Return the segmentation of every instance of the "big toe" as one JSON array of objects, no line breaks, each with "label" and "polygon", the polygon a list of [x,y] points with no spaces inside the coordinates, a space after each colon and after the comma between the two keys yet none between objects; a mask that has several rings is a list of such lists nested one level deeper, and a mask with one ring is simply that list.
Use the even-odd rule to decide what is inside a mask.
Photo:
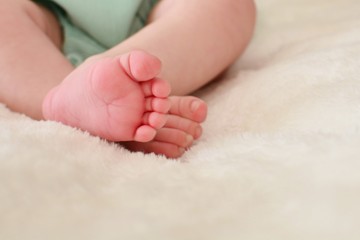
[{"label": "big toe", "polygon": [[160,73],[161,69],[161,61],[156,57],[150,54],[139,50],[135,50],[123,55],[120,60],[121,63],[128,75],[132,77],[134,80],[141,81],[147,81],[152,79],[156,77]]},{"label": "big toe", "polygon": [[190,120],[195,121],[199,123],[204,122],[207,116],[207,106],[205,102],[198,98],[191,96],[184,96],[186,97],[178,96],[172,96],[169,98],[171,102],[171,107],[169,113],[175,115],[190,119]]}]

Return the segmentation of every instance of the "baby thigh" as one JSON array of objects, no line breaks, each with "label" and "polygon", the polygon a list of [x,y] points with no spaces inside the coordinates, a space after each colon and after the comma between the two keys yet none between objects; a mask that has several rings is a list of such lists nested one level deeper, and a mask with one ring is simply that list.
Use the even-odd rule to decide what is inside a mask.
[{"label": "baby thigh", "polygon": [[38,119],[42,117],[41,112],[41,108],[42,100],[47,92],[56,85],[72,70],[72,66],[67,61],[59,50],[61,33],[56,18],[50,12],[28,0],[0,0],[0,69],[1,73],[0,84],[0,101],[4,103],[11,109],[18,112],[24,113],[31,117]]}]

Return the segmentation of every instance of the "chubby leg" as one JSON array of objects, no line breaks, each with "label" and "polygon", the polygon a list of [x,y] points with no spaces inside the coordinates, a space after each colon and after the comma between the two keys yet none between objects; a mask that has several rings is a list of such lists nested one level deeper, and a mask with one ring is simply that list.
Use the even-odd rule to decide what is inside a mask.
[{"label": "chubby leg", "polygon": [[[213,79],[218,74],[231,64],[241,53],[249,41],[252,34],[254,22],[254,5],[252,0],[218,0],[210,1],[206,0],[186,1],[162,0],[151,15],[149,24],[143,29],[133,36],[106,52],[91,58],[90,61],[100,61],[107,58],[116,58],[135,49],[140,49],[155,56],[160,58],[163,65],[163,70],[159,75],[170,83],[173,94],[183,95],[192,92]],[[157,133],[153,141],[144,144],[140,143],[125,143],[131,149],[165,154],[170,157],[177,157],[181,155],[186,147],[190,146],[193,140],[199,137],[201,133],[200,123],[206,118],[206,106],[204,102],[197,101],[201,106],[194,115],[190,104],[181,104],[181,102],[189,102],[187,98],[172,98],[171,109],[169,119]],[[103,131],[96,130],[95,135]],[[203,115],[198,119],[194,116]],[[62,120],[65,124],[67,120]],[[60,114],[64,111],[59,110]]]},{"label": "chubby leg", "polygon": [[[0,82],[0,101],[4,103],[12,110],[23,113],[35,119],[43,119],[42,108],[43,99],[50,90],[50,96],[57,87],[65,77],[69,75],[74,70],[72,66],[62,54],[60,50],[62,44],[61,31],[60,27],[54,15],[46,9],[39,6],[28,0],[18,0],[10,1],[0,0],[0,3],[3,3],[0,9],[0,29],[2,33],[0,40],[0,69],[1,73]],[[163,124],[164,119],[145,115],[142,119],[157,128]],[[164,113],[166,107],[160,107],[165,104],[149,98],[147,102],[151,101],[154,109]],[[150,134],[145,127],[145,131],[139,130],[138,136],[143,133],[146,135],[138,138],[143,140],[154,134],[150,129]],[[146,103],[145,107],[150,105]]]},{"label": "chubby leg", "polygon": [[117,46],[102,54],[102,56],[114,56],[135,49],[141,49],[159,58],[163,64],[163,70],[159,76],[170,83],[172,90],[172,95],[185,95],[191,93],[210,81],[229,66],[243,52],[249,41],[252,35],[255,19],[255,8],[253,0],[193,0],[189,1],[167,0],[162,0],[153,11],[149,19],[150,23],[142,30]]},{"label": "chubby leg", "polygon": [[[144,79],[132,76],[121,61],[123,56],[135,49],[142,49],[146,52],[159,57],[163,63],[164,71],[159,75],[169,82],[175,94],[186,94],[196,89],[209,81],[231,63],[243,50],[251,34],[252,29],[251,20],[247,25],[245,19],[251,19],[251,0],[243,0],[242,5],[235,0],[210,1],[202,0],[180,3],[179,1],[163,0],[152,14],[151,23],[140,32],[106,53],[89,59],[84,65],[72,72],[73,68],[58,50],[61,42],[60,28],[54,16],[46,10],[34,5],[31,1],[21,0],[8,1],[0,0],[3,4],[0,11],[0,29],[4,32],[0,42],[0,70],[3,75],[0,80],[0,101],[4,102],[13,110],[21,112],[38,119],[42,118],[41,106],[45,95],[51,89],[43,104],[46,117],[50,119],[56,119],[66,108],[61,97],[76,96],[67,92],[66,87],[86,81],[92,82],[87,86],[94,86],[92,97],[108,87],[92,77],[94,71],[89,71],[87,77],[92,80],[84,80],[84,74],[80,74],[88,65],[89,69],[99,69],[100,75],[109,74],[106,70],[111,65],[112,73],[129,77],[125,85],[133,85],[137,90],[136,99],[142,99],[143,103],[135,115],[136,123],[130,130],[132,134],[130,139],[144,141],[150,138],[149,131],[141,131],[137,135],[138,126],[148,125],[153,128],[157,128],[164,124],[163,117],[155,117],[155,123],[151,123],[146,117],[145,111],[158,110],[161,115],[164,109],[147,109],[148,103],[145,99],[151,95],[158,98],[164,97],[165,87],[164,81],[147,95],[142,81],[154,83],[154,79]],[[166,154],[168,156],[178,156],[169,147],[163,150],[165,144],[173,144],[178,151],[190,144],[192,138],[197,138],[199,132],[180,127],[190,122],[197,130],[201,120],[194,119],[195,114],[191,115],[191,105],[182,105],[180,99],[173,97],[169,120],[165,123],[164,130],[158,131],[153,141],[143,146],[129,143],[130,148]],[[117,100],[110,90],[111,96],[101,95],[90,100],[105,113],[105,118],[113,112],[106,106],[110,105],[118,107],[112,100]],[[116,126],[102,130],[94,130],[94,134],[106,137],[107,133],[111,140],[120,140],[129,138],[118,138],[119,133],[114,135],[112,131]],[[174,129],[186,136],[187,144],[177,138],[165,137],[179,135],[165,129]],[[77,122],[87,122],[86,111],[81,111],[81,104],[78,112],[84,113]],[[68,122],[70,118],[58,119],[59,121],[82,128],[82,126]],[[65,81],[60,86],[56,87],[66,77],[77,81]],[[92,131],[91,127],[84,125],[83,130]],[[200,109],[206,109],[205,103],[200,103]],[[232,20],[241,21],[240,25],[233,24]],[[217,38],[218,45],[208,39]],[[121,63],[119,68],[114,67],[114,62]],[[203,57],[210,52],[213,58]],[[30,38],[22,38],[26,35],[33,36]],[[89,68],[91,62],[96,65]],[[226,10],[233,10],[230,15]],[[76,93],[79,88],[72,88]],[[76,97],[72,102],[80,100]],[[232,8],[222,8],[228,5]],[[239,20],[238,15],[243,16]],[[197,35],[192,34],[199,31]],[[175,28],[176,32],[171,31]]]},{"label": "chubby leg", "polygon": [[[170,83],[173,95],[187,95],[210,81],[230,65],[244,50],[251,38],[255,21],[255,6],[253,0],[200,0],[188,1],[162,0],[153,11],[149,20],[150,24],[142,30],[124,42],[95,58],[107,56],[114,56],[133,49],[142,49],[160,58],[163,64],[163,70],[159,76]],[[163,128],[158,131],[153,141],[143,144],[128,141],[125,145],[133,151],[155,152],[171,157],[179,157],[191,145],[193,140],[198,138],[201,134],[201,122],[205,120],[206,114],[206,104],[198,99],[173,97],[168,121]],[[190,102],[197,102],[199,106],[194,115]]]},{"label": "chubby leg", "polygon": [[23,113],[35,119],[42,119],[41,105],[44,98],[48,91],[62,81],[73,69],[71,65],[63,55],[59,49],[61,44],[61,29],[55,17],[47,10],[38,6],[29,0],[0,0],[0,29],[1,33],[0,42],[0,101],[4,103],[12,110]]}]

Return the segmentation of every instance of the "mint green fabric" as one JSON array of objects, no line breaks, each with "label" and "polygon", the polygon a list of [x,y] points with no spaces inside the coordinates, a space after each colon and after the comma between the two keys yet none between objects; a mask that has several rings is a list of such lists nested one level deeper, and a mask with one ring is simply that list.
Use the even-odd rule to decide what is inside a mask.
[{"label": "mint green fabric", "polygon": [[44,5],[56,14],[62,26],[64,35],[64,42],[63,51],[70,61],[76,66],[82,63],[88,57],[102,52],[116,45],[130,36],[145,26],[146,20],[151,10],[158,0],[88,0],[84,1],[74,0],[36,0],[34,1]]}]

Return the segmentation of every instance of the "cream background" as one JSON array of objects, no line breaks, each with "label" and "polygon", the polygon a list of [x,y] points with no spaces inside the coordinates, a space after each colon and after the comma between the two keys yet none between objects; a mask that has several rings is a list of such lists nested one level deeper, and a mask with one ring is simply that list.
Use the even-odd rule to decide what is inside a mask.
[{"label": "cream background", "polygon": [[199,93],[209,104],[209,114],[203,138],[179,161],[171,161],[158,156],[133,153],[71,128],[50,122],[37,122],[8,110],[2,105],[0,110],[0,239],[164,239],[227,239],[360,239],[360,149],[360,0],[258,0],[258,22],[254,40],[242,58],[238,60],[226,75]]}]

